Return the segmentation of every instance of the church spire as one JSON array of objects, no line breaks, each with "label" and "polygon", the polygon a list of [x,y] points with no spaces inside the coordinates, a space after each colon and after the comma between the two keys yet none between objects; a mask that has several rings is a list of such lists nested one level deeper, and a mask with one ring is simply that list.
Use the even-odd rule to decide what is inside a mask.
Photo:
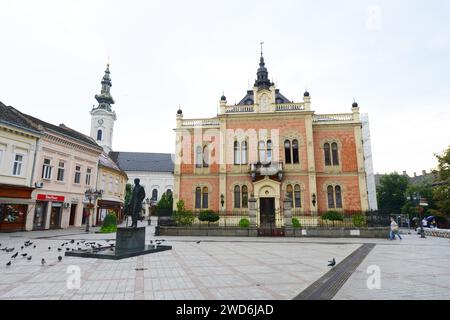
[{"label": "church spire", "polygon": [[109,111],[111,111],[111,104],[115,104],[114,100],[111,95],[110,90],[112,86],[110,75],[109,64],[109,62],[108,62],[106,70],[101,82],[102,86],[100,95],[96,95],[95,98],[98,102],[99,104],[98,109],[105,109]]},{"label": "church spire", "polygon": [[261,55],[260,60],[259,67],[257,71],[257,78],[255,82],[254,86],[260,88],[269,88],[274,84],[269,80],[268,75],[268,71],[266,67],[265,68],[265,63],[263,55],[263,49],[262,44],[263,46],[264,42],[261,42]]}]

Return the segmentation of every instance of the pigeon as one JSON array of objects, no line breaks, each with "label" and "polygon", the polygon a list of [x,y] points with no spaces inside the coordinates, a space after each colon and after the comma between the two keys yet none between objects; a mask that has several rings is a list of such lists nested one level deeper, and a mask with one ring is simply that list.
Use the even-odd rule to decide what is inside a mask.
[{"label": "pigeon", "polygon": [[22,257],[26,257],[27,255],[27,253],[23,253],[22,256]]},{"label": "pigeon", "polygon": [[66,251],[69,251],[70,249],[71,248],[66,248]]},{"label": "pigeon", "polygon": [[77,246],[81,243],[77,242]]},{"label": "pigeon", "polygon": [[63,249],[59,248],[56,250],[60,251]]},{"label": "pigeon", "polygon": [[48,250],[51,250],[51,247],[48,247]]},{"label": "pigeon", "polygon": [[24,246],[21,246],[21,250],[25,249],[24,248]]},{"label": "pigeon", "polygon": [[33,247],[35,250],[36,246],[36,245],[34,245]]},{"label": "pigeon", "polygon": [[201,241],[198,241],[195,243],[200,244]]},{"label": "pigeon", "polygon": [[60,256],[58,256],[58,261],[61,262],[62,261],[62,257]]},{"label": "pigeon", "polygon": [[18,252],[17,252],[10,258],[16,258],[18,256]]},{"label": "pigeon", "polygon": [[11,265],[11,261],[9,261],[6,265],[6,266],[10,266]]},{"label": "pigeon", "polygon": [[66,244],[64,243],[60,245],[62,246],[60,247],[62,247]]},{"label": "pigeon", "polygon": [[72,245],[75,241],[76,240],[71,240],[70,242]]},{"label": "pigeon", "polygon": [[329,262],[328,266],[330,267],[334,267],[336,265],[336,261],[334,257],[332,261],[327,261]]},{"label": "pigeon", "polygon": [[28,256],[27,259],[29,261],[33,260],[32,259],[32,256]]},{"label": "pigeon", "polygon": [[43,265],[47,264],[46,263],[45,259],[43,258],[42,257],[41,264]]}]

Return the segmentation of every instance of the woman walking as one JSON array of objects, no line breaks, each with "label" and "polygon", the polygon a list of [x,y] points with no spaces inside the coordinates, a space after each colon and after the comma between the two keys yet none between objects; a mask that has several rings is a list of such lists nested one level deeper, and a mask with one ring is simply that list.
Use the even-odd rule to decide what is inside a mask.
[{"label": "woman walking", "polygon": [[390,240],[395,240],[395,236],[396,234],[401,241],[402,239],[399,233],[399,229],[398,225],[395,221],[393,217],[391,217],[390,220],[391,220],[390,229]]}]

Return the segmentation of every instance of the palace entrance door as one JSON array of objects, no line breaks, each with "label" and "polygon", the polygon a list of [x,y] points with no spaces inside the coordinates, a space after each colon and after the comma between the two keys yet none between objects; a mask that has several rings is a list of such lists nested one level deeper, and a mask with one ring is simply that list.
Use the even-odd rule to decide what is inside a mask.
[{"label": "palace entrance door", "polygon": [[277,228],[276,223],[276,215],[275,202],[275,198],[266,197],[268,198],[260,198],[259,201],[260,224],[258,230],[258,236],[282,236],[284,235],[281,228]]}]

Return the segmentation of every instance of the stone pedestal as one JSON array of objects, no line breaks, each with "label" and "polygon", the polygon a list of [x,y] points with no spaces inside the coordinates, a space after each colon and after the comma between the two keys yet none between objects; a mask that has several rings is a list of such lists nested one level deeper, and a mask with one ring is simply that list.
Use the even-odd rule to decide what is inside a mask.
[{"label": "stone pedestal", "polygon": [[257,225],[257,220],[256,203],[256,199],[252,197],[248,199],[249,210],[249,214],[250,226],[252,227],[256,227]]},{"label": "stone pedestal", "polygon": [[292,227],[292,216],[291,201],[293,200],[285,198],[283,202],[284,206],[283,217],[284,215],[284,223],[285,227],[289,228]]},{"label": "stone pedestal", "polygon": [[145,245],[145,233],[146,227],[141,227],[139,228],[118,228],[116,238],[116,250],[137,250],[144,249]]}]

